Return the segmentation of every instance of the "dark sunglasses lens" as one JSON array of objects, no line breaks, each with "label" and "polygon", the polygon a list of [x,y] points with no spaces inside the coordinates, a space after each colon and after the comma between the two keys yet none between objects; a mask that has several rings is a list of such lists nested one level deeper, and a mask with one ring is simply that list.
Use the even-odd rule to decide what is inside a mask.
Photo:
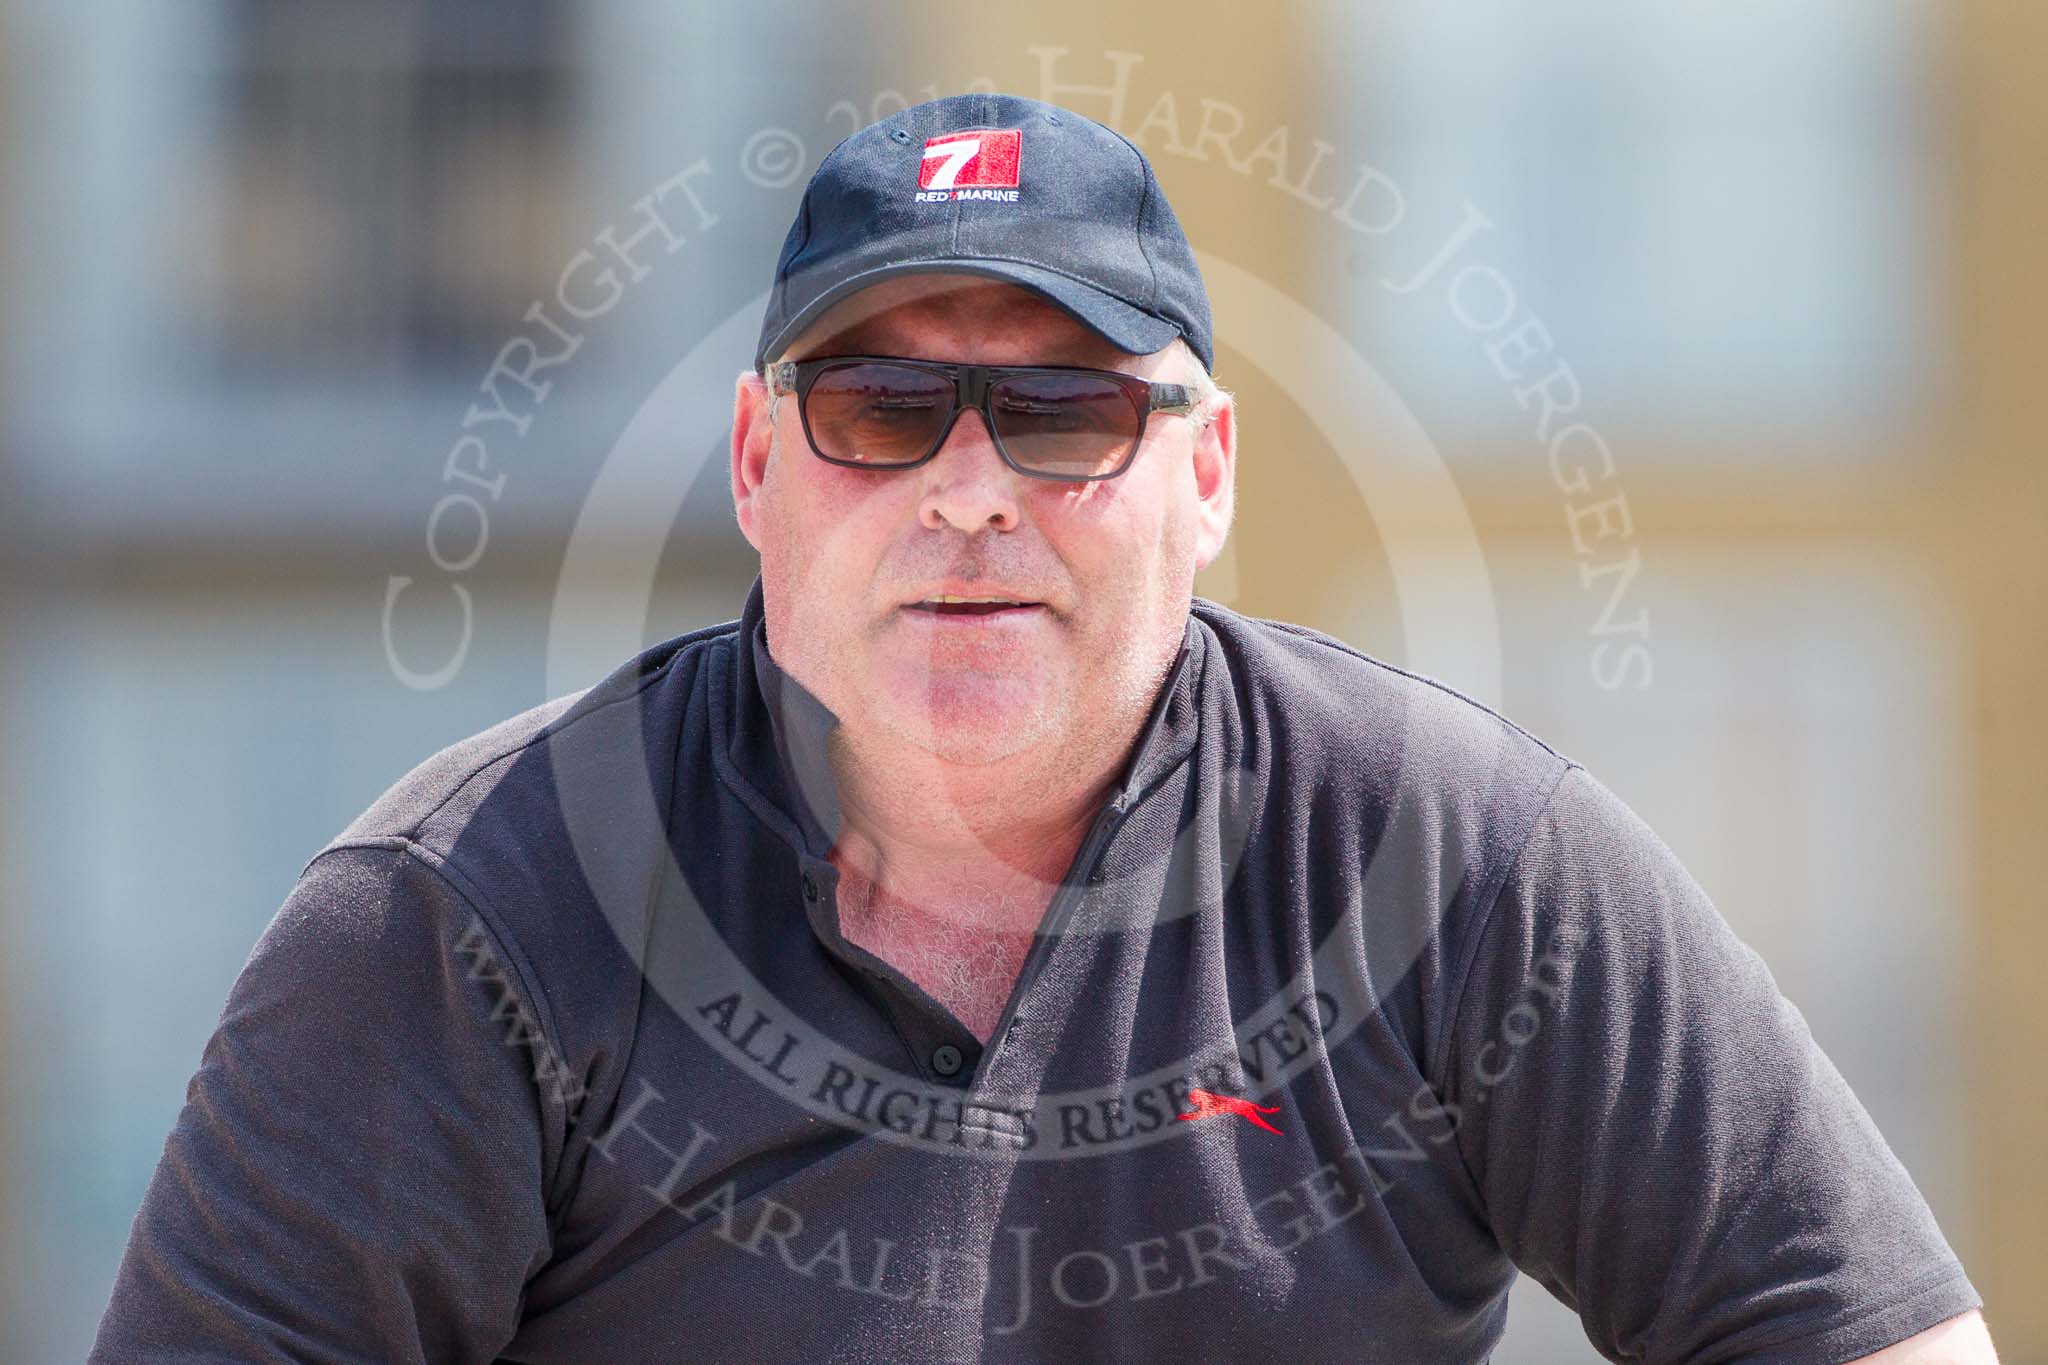
[{"label": "dark sunglasses lens", "polygon": [[993,387],[990,398],[998,435],[1012,459],[1027,469],[1064,478],[1100,477],[1117,469],[1131,452],[1141,428],[1141,413],[1130,392],[1112,381],[1084,375],[1029,375],[1004,380]]},{"label": "dark sunglasses lens", "polygon": [[916,462],[932,447],[951,412],[955,393],[953,382],[945,376],[911,367],[878,363],[854,363],[820,372],[804,397],[803,414],[814,447],[827,458],[879,467]]}]

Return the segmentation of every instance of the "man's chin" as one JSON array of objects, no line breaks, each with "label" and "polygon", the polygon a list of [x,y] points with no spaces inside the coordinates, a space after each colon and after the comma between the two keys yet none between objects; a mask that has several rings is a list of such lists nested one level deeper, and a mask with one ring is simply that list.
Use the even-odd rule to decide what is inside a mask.
[{"label": "man's chin", "polygon": [[1047,708],[1036,690],[1001,684],[933,685],[918,705],[888,707],[888,727],[904,741],[946,763],[973,766],[1007,761],[1058,735],[1062,719]]}]

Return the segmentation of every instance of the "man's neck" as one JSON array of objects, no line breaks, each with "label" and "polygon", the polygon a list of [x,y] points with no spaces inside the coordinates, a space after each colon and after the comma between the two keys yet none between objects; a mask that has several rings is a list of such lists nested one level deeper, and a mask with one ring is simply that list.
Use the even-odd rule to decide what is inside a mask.
[{"label": "man's neck", "polygon": [[1052,764],[951,765],[925,754],[909,759],[897,745],[875,754],[843,731],[835,735],[830,750],[843,821],[836,855],[842,866],[863,882],[886,889],[890,905],[980,919],[990,930],[1032,931],[1112,788],[1127,753],[1105,754],[1097,764],[1075,763],[1072,753]]},{"label": "man's neck", "polygon": [[991,1037],[1055,893],[1109,791],[1116,769],[1109,764],[1091,779],[1031,778],[1014,763],[1000,764],[1000,776],[946,771],[927,762],[905,765],[899,749],[893,765],[879,773],[859,761],[857,744],[834,745],[842,815],[841,834],[831,856],[842,872],[837,905],[841,932],[914,980],[986,1044]]}]

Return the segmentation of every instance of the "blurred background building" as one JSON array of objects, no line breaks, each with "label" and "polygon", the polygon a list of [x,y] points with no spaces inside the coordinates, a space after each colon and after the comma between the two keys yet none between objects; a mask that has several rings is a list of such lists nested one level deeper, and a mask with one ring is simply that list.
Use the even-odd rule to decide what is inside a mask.
[{"label": "blurred background building", "polygon": [[[1981,1287],[2006,1359],[2048,1360],[2043,1012],[2035,976],[2048,945],[2032,852],[2048,819],[2039,697],[2048,681],[2048,386],[2041,382],[2048,19],[2031,0],[1474,4],[1116,7],[1062,0],[991,10],[441,0],[438,5],[14,0],[0,11],[0,1103],[0,1360],[76,1360],[89,1344],[127,1229],[231,980],[307,858],[396,777],[438,747],[602,674],[644,643],[736,613],[754,568],[732,524],[723,463],[733,376],[747,364],[773,257],[816,161],[852,128],[933,95],[993,87],[1054,100],[1115,125],[1145,147],[1213,277],[1221,378],[1241,400],[1240,524],[1201,590],[1244,611],[1304,621],[1477,694],[1590,766],[1671,843],[1773,970],[1914,1175]],[[1591,1360],[1571,1313],[1523,1284],[1503,1361]]]}]

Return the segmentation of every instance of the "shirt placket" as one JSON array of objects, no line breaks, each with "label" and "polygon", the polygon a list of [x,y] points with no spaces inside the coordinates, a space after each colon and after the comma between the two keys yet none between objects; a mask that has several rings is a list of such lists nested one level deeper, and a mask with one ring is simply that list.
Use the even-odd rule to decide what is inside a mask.
[{"label": "shirt placket", "polygon": [[975,1073],[984,1049],[979,1039],[948,1011],[884,959],[848,941],[840,931],[837,910],[841,871],[830,859],[807,850],[797,856],[797,887],[807,919],[820,944],[859,979],[867,995],[876,1003],[904,1043],[914,1070],[924,1081],[937,1086],[966,1089]]}]

